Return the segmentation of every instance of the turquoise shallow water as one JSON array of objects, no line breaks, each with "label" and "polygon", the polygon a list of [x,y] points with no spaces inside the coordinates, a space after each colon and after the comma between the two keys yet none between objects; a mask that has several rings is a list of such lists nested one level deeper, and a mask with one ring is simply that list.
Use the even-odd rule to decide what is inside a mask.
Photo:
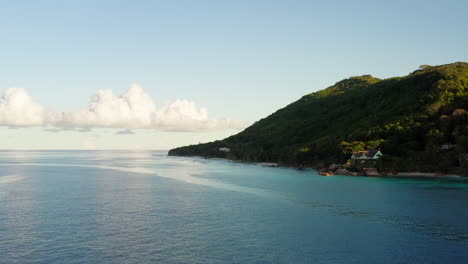
[{"label": "turquoise shallow water", "polygon": [[0,151],[0,263],[468,263],[468,181],[439,181],[335,176],[331,177],[318,176],[314,171],[301,171],[284,168],[273,168],[196,158],[167,157],[164,152],[140,151],[136,152],[114,151]]}]

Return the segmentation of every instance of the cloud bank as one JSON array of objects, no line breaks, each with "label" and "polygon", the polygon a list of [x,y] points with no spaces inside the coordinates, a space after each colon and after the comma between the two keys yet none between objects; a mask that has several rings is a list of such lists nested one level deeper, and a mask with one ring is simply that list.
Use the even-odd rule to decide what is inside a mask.
[{"label": "cloud bank", "polygon": [[49,109],[34,101],[24,88],[9,88],[5,90],[0,100],[0,126],[20,127],[41,126],[67,130],[99,128],[115,128],[128,130],[133,129],[152,129],[170,131],[208,131],[228,129],[235,129],[239,130],[245,128],[247,124],[229,119],[209,119],[207,108],[200,108],[191,100],[176,100],[157,109],[154,100],[138,85],[133,85],[122,95],[115,95],[112,90],[100,90],[92,96],[87,106],[75,111],[59,113]]},{"label": "cloud bank", "polygon": [[25,89],[12,87],[5,90],[0,100],[0,125],[13,127],[32,126],[43,126],[57,122],[58,115],[51,110],[49,110],[35,102]]}]

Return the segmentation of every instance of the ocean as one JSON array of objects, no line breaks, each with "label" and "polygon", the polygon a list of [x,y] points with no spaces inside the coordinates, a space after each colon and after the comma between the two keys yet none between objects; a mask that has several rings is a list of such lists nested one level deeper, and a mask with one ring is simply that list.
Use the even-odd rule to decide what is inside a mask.
[{"label": "ocean", "polygon": [[162,151],[0,151],[0,263],[192,263],[452,263],[468,263],[468,180],[431,180],[337,176],[329,177],[319,176],[316,171],[266,167],[218,160],[184,157],[169,157]]}]

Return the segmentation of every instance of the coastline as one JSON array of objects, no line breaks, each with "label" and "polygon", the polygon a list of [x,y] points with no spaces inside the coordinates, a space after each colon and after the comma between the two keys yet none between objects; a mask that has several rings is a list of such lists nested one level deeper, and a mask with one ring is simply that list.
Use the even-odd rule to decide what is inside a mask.
[{"label": "coastline", "polygon": [[[377,175],[366,175],[365,172],[357,173],[352,174],[354,175],[336,173],[332,171],[328,171],[325,173],[321,172],[321,170],[317,168],[304,166],[304,167],[293,166],[271,162],[251,162],[238,160],[234,160],[226,158],[213,157],[195,156],[178,156],[180,157],[196,157],[205,159],[216,160],[220,160],[229,162],[260,166],[267,167],[272,167],[291,168],[300,170],[304,170],[308,169],[316,171],[318,175],[327,176],[336,176],[365,177],[388,178],[396,178],[419,179],[451,179],[458,180],[456,179],[464,180],[464,179],[468,180],[468,178],[461,175],[453,174],[446,174],[435,172],[400,172],[396,173],[384,172],[380,173]],[[176,156],[178,155],[170,155],[172,156]],[[336,172],[340,172],[337,169]]]},{"label": "coastline", "polygon": [[385,174],[384,177],[390,177],[411,178],[420,178],[439,179],[468,179],[468,177],[465,177],[461,175],[453,174],[447,174],[433,173],[413,172],[399,172],[401,173],[393,174]]},{"label": "coastline", "polygon": [[213,157],[193,156],[178,156],[181,157],[196,157],[205,159],[216,160],[220,160],[229,162],[247,164],[252,165],[256,165],[266,167],[279,167],[290,168],[294,168],[294,167],[279,165],[278,163],[270,162],[252,162],[236,160],[229,159],[225,158]]}]

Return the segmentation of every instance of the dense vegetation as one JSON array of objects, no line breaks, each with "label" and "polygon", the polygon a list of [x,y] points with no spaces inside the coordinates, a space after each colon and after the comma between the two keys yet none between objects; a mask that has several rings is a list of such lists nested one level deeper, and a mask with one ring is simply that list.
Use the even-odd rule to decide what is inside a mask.
[{"label": "dense vegetation", "polygon": [[[211,157],[224,157],[232,159],[247,161],[277,162],[281,164],[296,166],[310,166],[320,162],[331,163],[345,163],[352,152],[372,148],[380,148],[384,154],[382,169],[388,171],[433,171],[455,173],[463,173],[463,169],[467,167],[465,153],[468,149],[468,63],[461,62],[438,66],[424,66],[405,77],[398,77],[382,80],[367,75],[345,79],[326,89],[308,95],[265,118],[260,120],[238,134],[219,141],[177,148],[170,151],[168,155],[195,155]],[[444,143],[457,144],[454,149],[442,151],[439,146]],[[231,151],[226,153],[219,151],[219,147],[228,147]]]}]

